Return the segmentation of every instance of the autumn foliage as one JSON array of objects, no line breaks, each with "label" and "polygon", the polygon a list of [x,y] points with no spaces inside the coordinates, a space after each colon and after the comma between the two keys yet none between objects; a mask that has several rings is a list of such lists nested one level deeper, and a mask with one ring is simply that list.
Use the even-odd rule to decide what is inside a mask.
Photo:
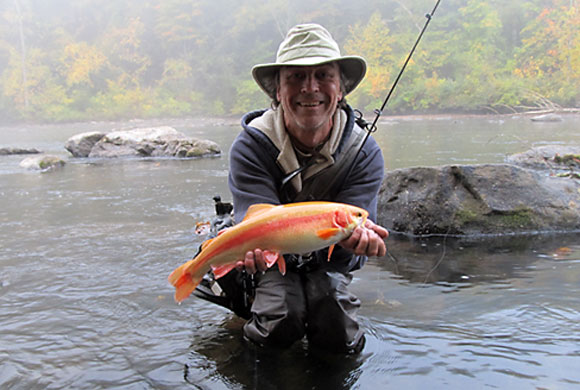
[{"label": "autumn foliage", "polygon": [[[278,44],[289,27],[300,22],[319,22],[333,33],[344,53],[361,55],[367,59],[369,67],[366,79],[348,98],[351,104],[367,113],[380,106],[425,21],[424,16],[435,4],[430,0],[409,0],[365,1],[329,0],[322,2],[273,0],[266,2],[254,0],[128,0],[121,2],[101,0],[13,0],[0,3],[0,116],[5,120],[59,121],[195,115],[238,115],[246,111],[268,106],[270,102],[251,79],[250,70],[253,64],[273,61]],[[580,8],[577,0],[443,0],[386,109],[387,113],[463,112],[513,112],[540,108],[548,102],[554,106],[575,107],[580,106]]]}]

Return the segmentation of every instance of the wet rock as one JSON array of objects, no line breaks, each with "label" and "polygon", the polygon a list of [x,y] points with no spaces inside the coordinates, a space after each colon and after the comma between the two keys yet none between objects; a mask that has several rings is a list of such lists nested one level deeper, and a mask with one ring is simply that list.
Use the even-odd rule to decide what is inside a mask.
[{"label": "wet rock", "polygon": [[550,113],[546,114],[540,115],[529,118],[534,122],[560,122],[564,119],[559,115],[554,113]]},{"label": "wet rock", "polygon": [[378,222],[392,231],[418,235],[444,234],[469,235],[570,231],[580,230],[580,180],[551,176],[541,171],[533,170],[510,164],[485,164],[481,165],[452,165],[436,167],[420,167],[395,170],[386,173],[379,197]]},{"label": "wet rock", "polygon": [[38,156],[34,156],[28,157],[21,161],[19,165],[23,168],[34,170],[46,171],[61,167],[67,163],[61,157],[52,155],[40,155]]},{"label": "wet rock", "polygon": [[580,169],[580,146],[546,145],[547,146],[536,147],[524,152],[515,154],[507,157],[506,162],[528,168],[555,171],[564,171],[575,167]]},{"label": "wet rock", "polygon": [[78,134],[68,139],[65,144],[65,148],[75,157],[88,157],[91,151],[95,144],[105,136],[105,133],[99,132],[88,132],[84,133]]},{"label": "wet rock", "polygon": [[[212,141],[189,138],[171,127],[164,126],[162,127],[140,128],[128,130],[114,131],[103,135],[93,134],[90,138],[82,134],[73,137],[67,141],[68,149],[74,156],[73,149],[79,155],[98,158],[109,157],[202,157],[219,155],[221,151],[218,145]],[[81,152],[71,147],[85,140],[85,144]]]},{"label": "wet rock", "polygon": [[38,154],[42,152],[34,148],[24,148],[6,147],[2,147],[4,148],[0,148],[0,155],[13,155],[34,154]]}]

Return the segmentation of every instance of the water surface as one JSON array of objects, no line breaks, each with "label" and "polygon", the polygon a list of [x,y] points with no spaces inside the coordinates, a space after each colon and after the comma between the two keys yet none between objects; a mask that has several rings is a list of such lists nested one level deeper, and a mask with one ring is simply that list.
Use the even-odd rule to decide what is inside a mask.
[{"label": "water surface", "polygon": [[[359,357],[333,356],[298,343],[286,352],[254,349],[241,339],[241,321],[226,311],[191,297],[181,305],[175,304],[166,278],[173,268],[192,256],[202,239],[194,234],[194,223],[213,217],[213,195],[220,194],[227,201],[227,152],[239,126],[180,120],[115,123],[103,122],[56,125],[0,127],[0,146],[30,147],[67,157],[63,144],[70,135],[86,131],[167,124],[190,135],[215,140],[223,149],[222,157],[190,160],[162,159],[98,160],[71,159],[64,168],[45,173],[24,170],[17,165],[24,156],[0,156],[0,389],[246,389],[320,389],[413,388],[452,389],[476,388],[567,389],[580,386],[580,234],[518,237],[483,242],[445,238],[422,240],[393,236],[388,240],[389,256],[372,260],[356,274],[351,288],[362,300],[360,319],[367,333],[367,344]],[[382,122],[376,137],[384,151],[387,169],[421,165],[463,164],[503,162],[507,155],[545,144],[580,145],[577,117],[566,117],[560,123],[533,123],[527,117],[393,119]]]}]

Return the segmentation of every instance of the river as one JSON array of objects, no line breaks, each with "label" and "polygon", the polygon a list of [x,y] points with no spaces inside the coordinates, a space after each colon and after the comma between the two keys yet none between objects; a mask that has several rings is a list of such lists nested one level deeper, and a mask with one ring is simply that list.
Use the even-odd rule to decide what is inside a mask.
[{"label": "river", "polygon": [[[0,156],[0,389],[344,389],[397,388],[462,389],[466,388],[569,389],[580,385],[580,234],[504,238],[483,242],[442,237],[424,240],[393,236],[387,240],[389,255],[372,260],[356,274],[351,289],[363,300],[359,318],[367,334],[367,344],[359,356],[336,356],[310,350],[302,342],[285,351],[264,351],[246,345],[241,338],[241,321],[227,311],[192,297],[179,306],[172,300],[173,289],[165,279],[172,269],[192,256],[203,239],[195,234],[195,222],[212,219],[214,194],[230,200],[227,185],[228,148],[240,127],[226,122],[215,124],[188,119],[106,122],[0,127],[0,146],[31,147],[66,157],[65,139],[80,132],[167,124],[189,135],[217,141],[224,152],[217,158],[183,160],[169,159],[88,160],[71,158],[63,168],[44,173],[25,170],[18,165],[24,156]],[[507,155],[545,144],[580,145],[579,116],[565,116],[561,123],[534,123],[527,117],[449,117],[427,118],[392,118],[381,121],[376,137],[384,152],[387,169],[422,165],[502,163]]]}]

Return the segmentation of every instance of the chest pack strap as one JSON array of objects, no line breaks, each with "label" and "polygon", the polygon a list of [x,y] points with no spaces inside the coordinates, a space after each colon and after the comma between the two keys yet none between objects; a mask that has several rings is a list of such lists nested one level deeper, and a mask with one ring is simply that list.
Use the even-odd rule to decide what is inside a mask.
[{"label": "chest pack strap", "polygon": [[349,138],[343,147],[341,153],[337,156],[334,164],[306,180],[303,184],[302,190],[293,198],[294,202],[313,200],[330,200],[337,193],[346,177],[345,177],[358,153],[359,148],[361,147],[365,140],[366,131],[355,125]]}]

